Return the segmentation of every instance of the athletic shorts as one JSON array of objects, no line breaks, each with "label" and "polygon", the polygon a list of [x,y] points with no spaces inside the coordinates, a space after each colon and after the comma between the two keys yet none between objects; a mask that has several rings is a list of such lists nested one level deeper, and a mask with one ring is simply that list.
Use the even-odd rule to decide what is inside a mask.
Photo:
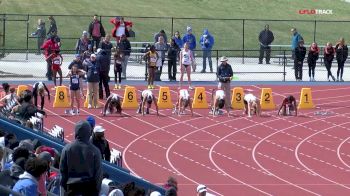
[{"label": "athletic shorts", "polygon": [[60,65],[57,65],[53,64],[52,67],[52,71],[56,71],[56,72],[60,70],[61,70],[61,69]]}]

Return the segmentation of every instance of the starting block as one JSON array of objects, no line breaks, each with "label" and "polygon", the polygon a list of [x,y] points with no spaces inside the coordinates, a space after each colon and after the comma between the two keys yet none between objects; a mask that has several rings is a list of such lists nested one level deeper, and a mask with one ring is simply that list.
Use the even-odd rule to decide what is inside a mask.
[{"label": "starting block", "polygon": [[173,108],[173,104],[172,104],[170,91],[169,87],[160,87],[157,104],[159,108],[167,109],[171,109]]},{"label": "starting block", "polygon": [[28,90],[28,86],[26,85],[18,85],[17,88],[17,93],[16,91],[17,96],[20,96],[23,91]]},{"label": "starting block", "polygon": [[312,99],[311,88],[302,88],[301,90],[299,103],[298,108],[299,109],[311,109],[315,108],[315,104],[314,106]]},{"label": "starting block", "polygon": [[53,103],[53,107],[56,108],[65,108],[70,107],[70,100],[68,98],[68,88],[65,86],[57,86],[56,91],[55,98]]},{"label": "starting block", "polygon": [[195,88],[194,99],[192,104],[192,108],[197,109],[202,108],[206,108],[206,109],[208,108],[208,104],[207,102],[205,88],[203,87],[197,87]]},{"label": "starting block", "polygon": [[263,110],[271,110],[276,109],[276,106],[273,99],[272,93],[272,89],[270,88],[262,88],[261,95],[260,103],[262,111]]},{"label": "starting block", "polygon": [[132,86],[128,86],[125,88],[123,102],[122,101],[122,106],[123,110],[125,108],[137,108],[138,106],[137,99],[136,88]]},{"label": "starting block", "polygon": [[236,87],[232,89],[232,91],[233,97],[232,95],[231,103],[232,109],[237,109],[239,110],[244,109],[244,95],[243,88],[240,87]]}]

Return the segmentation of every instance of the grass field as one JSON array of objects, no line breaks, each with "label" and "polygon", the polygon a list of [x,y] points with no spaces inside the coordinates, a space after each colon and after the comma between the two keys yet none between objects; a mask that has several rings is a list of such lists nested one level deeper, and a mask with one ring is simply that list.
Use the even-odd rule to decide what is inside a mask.
[{"label": "grass field", "polygon": [[[316,28],[316,41],[322,45],[328,41],[334,42],[341,36],[350,41],[350,35],[347,31],[350,29],[350,3],[339,0],[226,0],[180,0],[176,1],[166,0],[161,1],[153,0],[141,1],[137,0],[119,1],[106,0],[98,4],[94,1],[87,0],[81,1],[74,1],[62,0],[58,1],[26,0],[0,0],[0,13],[7,13],[48,15],[53,14],[91,15],[95,13],[105,16],[114,16],[119,15],[128,16],[194,18],[209,18],[218,20],[198,19],[174,19],[174,29],[184,33],[186,26],[191,24],[198,41],[204,27],[209,29],[216,39],[215,49],[242,49],[243,35],[243,20],[219,20],[220,19],[261,19],[262,21],[244,21],[244,39],[245,49],[258,49],[257,36],[266,23],[270,24],[270,29],[275,33],[275,40],[273,44],[290,44],[290,27],[297,27],[307,43],[313,42],[314,33],[314,20],[322,21],[331,20],[349,21],[349,22],[318,22]],[[147,18],[140,18],[130,17],[125,19],[134,21],[134,30],[136,34],[136,41],[151,41],[154,33],[163,28],[169,36],[171,29],[171,19]],[[58,16],[56,19],[60,37],[80,37],[82,31],[86,29],[92,17],[78,17]],[[6,48],[26,48],[26,41],[27,25],[25,21],[6,21]],[[297,13],[301,9],[333,9],[333,15],[301,15]],[[43,18],[47,20],[47,16],[31,16],[29,20],[29,33],[35,30],[37,18]],[[76,40],[63,40],[63,49],[73,49]],[[102,22],[109,33],[113,26],[108,23],[109,17],[102,17]],[[8,16],[8,20],[26,20],[28,16]],[[31,39],[28,47],[34,49],[36,45],[36,39]],[[308,20],[310,21],[263,21],[265,20]],[[1,32],[4,25],[0,24]]]}]

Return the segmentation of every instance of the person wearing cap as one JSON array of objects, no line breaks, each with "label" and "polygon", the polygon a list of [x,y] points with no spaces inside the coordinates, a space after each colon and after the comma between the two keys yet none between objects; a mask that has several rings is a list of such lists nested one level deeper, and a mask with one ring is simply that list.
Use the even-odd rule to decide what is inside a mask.
[{"label": "person wearing cap", "polygon": [[296,58],[295,57],[295,50],[298,46],[300,41],[303,40],[303,37],[298,33],[296,28],[292,28],[291,30],[292,36],[291,44],[292,54],[292,59]]},{"label": "person wearing cap", "polygon": [[201,72],[201,73],[205,73],[206,71],[206,60],[208,59],[210,70],[210,72],[213,72],[212,61],[211,51],[214,44],[214,37],[209,33],[208,29],[204,29],[203,32],[202,36],[200,38],[200,42],[203,53],[203,68]]},{"label": "person wearing cap", "polygon": [[264,53],[266,54],[265,58],[266,62],[266,64],[270,64],[270,59],[271,49],[270,45],[274,40],[274,36],[272,32],[272,31],[269,30],[269,26],[270,25],[266,24],[264,30],[261,31],[258,38],[259,39],[260,47],[259,64],[261,64],[263,63]]},{"label": "person wearing cap", "polygon": [[151,107],[152,103],[153,102],[156,108],[157,116],[159,115],[158,113],[158,109],[157,100],[153,94],[151,90],[147,89],[145,90],[143,90],[141,94],[141,100],[138,108],[137,113],[144,115],[145,114],[144,112],[145,106],[147,103],[146,110],[146,114],[149,114],[149,108]]},{"label": "person wearing cap", "polygon": [[91,128],[90,124],[86,121],[78,121],[75,126],[75,141],[70,143],[66,144],[62,151],[60,162],[60,172],[62,176],[61,185],[66,193],[66,194],[71,195],[92,195],[97,196],[99,194],[103,177],[102,172],[102,163],[101,154],[99,150],[90,142],[91,132]]},{"label": "person wearing cap", "polygon": [[302,81],[303,73],[303,63],[305,58],[306,52],[306,48],[304,46],[304,41],[302,40],[300,40],[297,47],[295,48],[295,52],[294,65],[295,75],[296,81]]},{"label": "person wearing cap", "polygon": [[85,60],[84,63],[85,68],[86,66],[87,72],[86,70],[87,80],[87,84],[88,104],[88,108],[98,108],[99,88],[98,90],[100,78],[100,69],[99,65],[96,61],[96,55],[94,54],[92,54],[89,60]]},{"label": "person wearing cap", "polygon": [[122,35],[121,38],[120,43],[118,43],[118,47],[121,51],[123,56],[122,67],[122,79],[125,79],[126,77],[126,71],[128,62],[131,52],[131,45],[129,40],[128,40],[126,35]]},{"label": "person wearing cap", "polygon": [[105,138],[104,133],[105,129],[101,126],[98,125],[94,127],[92,137],[90,138],[90,142],[100,151],[102,159],[108,161],[109,163],[110,159],[110,155],[111,156],[109,144],[107,140]]},{"label": "person wearing cap", "polygon": [[45,92],[46,90],[47,94],[49,102],[50,102],[50,93],[47,87],[44,82],[36,82],[33,86],[33,90],[34,104],[37,108],[38,98],[38,96],[40,96],[41,102],[41,110],[45,109],[44,108],[45,100]]},{"label": "person wearing cap", "polygon": [[[194,60],[195,54],[194,56],[194,51],[196,48],[196,39],[194,35],[192,33],[192,27],[188,26],[187,25],[186,32],[186,33],[183,38],[183,44],[188,43],[189,51],[190,49],[193,53],[193,60]],[[192,64],[191,65],[194,73],[196,70],[195,61],[193,61]]]},{"label": "person wearing cap", "polygon": [[98,15],[96,14],[95,14],[92,21],[89,25],[88,30],[88,32],[90,36],[91,39],[92,37],[92,46],[93,48],[95,44],[96,50],[98,49],[101,39],[101,37],[105,37],[106,34],[104,28],[102,24],[98,19]]},{"label": "person wearing cap", "polygon": [[154,35],[154,43],[157,43],[159,41],[159,37],[163,36],[162,37],[165,39],[163,40],[168,40],[167,37],[167,36],[164,30],[163,29],[161,30],[157,33]]},{"label": "person wearing cap", "polygon": [[198,185],[197,188],[197,196],[206,196],[207,189],[206,186],[201,184],[202,185]]},{"label": "person wearing cap", "polygon": [[93,44],[92,43],[90,39],[89,40],[89,35],[87,31],[83,31],[82,36],[80,39],[79,38],[76,44],[75,51],[76,49],[76,54],[82,54],[86,51],[88,50],[88,46]]},{"label": "person wearing cap", "polygon": [[231,89],[230,85],[232,77],[233,77],[233,73],[231,65],[226,62],[228,61],[227,57],[223,56],[220,60],[221,63],[218,68],[217,72],[217,76],[219,80],[218,89],[222,89],[224,91],[225,95],[225,106],[228,112],[231,106],[230,101],[231,103]]},{"label": "person wearing cap", "polygon": [[110,94],[109,83],[110,59],[110,55],[108,55],[107,51],[106,51],[102,49],[98,49],[98,51],[96,59],[96,63],[99,68],[100,68],[99,77],[99,99],[103,99],[103,88],[104,88],[106,96],[106,98],[108,98]]}]

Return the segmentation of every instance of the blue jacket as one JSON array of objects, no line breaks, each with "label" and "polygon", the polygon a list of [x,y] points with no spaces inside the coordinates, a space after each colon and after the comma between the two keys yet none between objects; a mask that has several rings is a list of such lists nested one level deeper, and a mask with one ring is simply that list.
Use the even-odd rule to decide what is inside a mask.
[{"label": "blue jacket", "polygon": [[192,34],[185,34],[185,36],[183,38],[183,43],[184,45],[187,41],[189,44],[189,48],[190,50],[194,50],[196,47],[196,39],[194,35]]},{"label": "blue jacket", "polygon": [[209,33],[208,29],[204,29],[203,33],[200,39],[200,42],[202,50],[211,50],[214,44],[214,37]]},{"label": "blue jacket", "polygon": [[180,38],[176,38],[174,35],[173,40],[174,38],[175,42],[179,48],[183,48],[183,40]]},{"label": "blue jacket", "polygon": [[87,82],[99,82],[100,78],[99,79],[100,69],[99,65],[96,61],[92,62],[91,60],[85,60],[83,64],[84,64],[87,70]]},{"label": "blue jacket", "polygon": [[26,172],[23,173],[23,174],[19,176],[19,180],[17,182],[14,186],[12,190],[21,194],[25,196],[30,196],[39,195],[38,192],[38,183],[36,179],[30,174]]},{"label": "blue jacket", "polygon": [[295,50],[296,46],[297,47],[300,40],[303,40],[303,37],[297,32],[292,36],[292,40],[291,45],[292,50]]}]

